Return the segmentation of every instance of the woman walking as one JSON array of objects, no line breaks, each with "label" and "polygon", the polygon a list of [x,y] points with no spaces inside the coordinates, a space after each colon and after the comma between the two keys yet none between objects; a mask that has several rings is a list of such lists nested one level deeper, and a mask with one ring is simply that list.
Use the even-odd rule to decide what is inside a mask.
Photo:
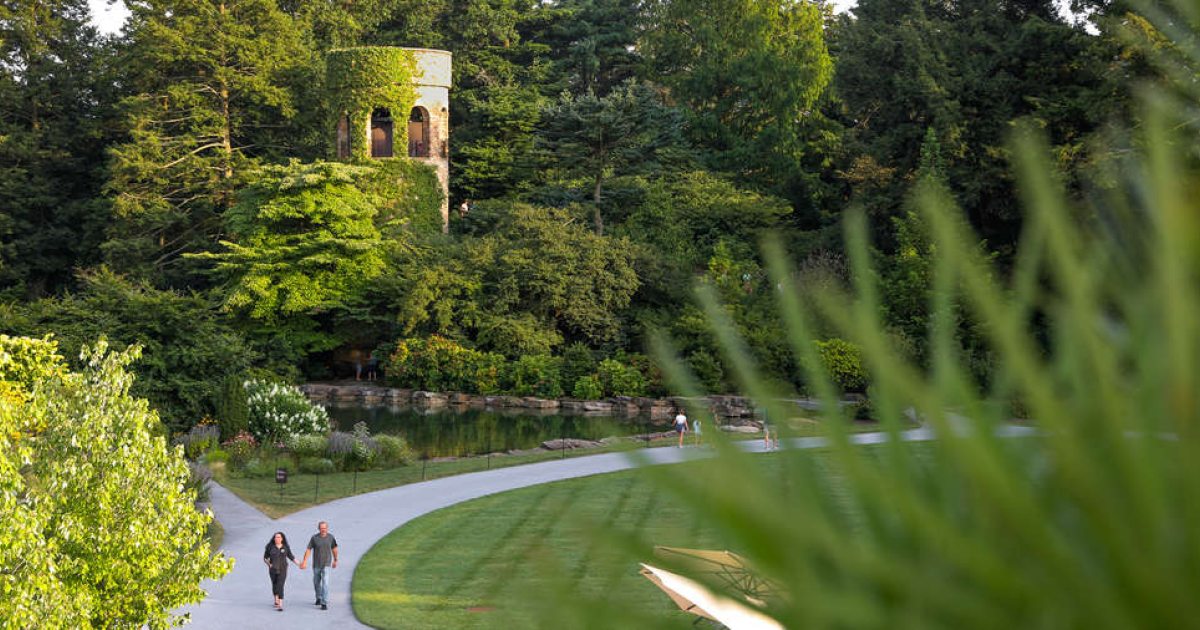
[{"label": "woman walking", "polygon": [[289,560],[298,566],[285,536],[282,532],[276,532],[266,546],[263,558],[265,563],[268,567],[273,591],[275,608],[279,611],[283,611],[284,585],[287,575],[287,564]]}]

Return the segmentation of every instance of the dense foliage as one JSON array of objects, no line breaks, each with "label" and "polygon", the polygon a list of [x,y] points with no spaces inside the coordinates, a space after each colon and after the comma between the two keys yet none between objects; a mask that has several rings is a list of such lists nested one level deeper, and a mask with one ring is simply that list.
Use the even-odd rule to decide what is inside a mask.
[{"label": "dense foliage", "polygon": [[124,368],[137,357],[138,349],[111,353],[104,342],[81,351],[82,370],[69,372],[53,341],[0,337],[0,519],[5,524],[0,537],[0,592],[0,625],[7,627],[170,627],[174,620],[173,609],[201,600],[200,580],[220,578],[230,567],[224,558],[213,554],[204,535],[211,516],[194,509],[195,494],[184,486],[191,473],[179,450],[169,448],[157,431],[158,419],[145,401],[129,394],[133,376]]},{"label": "dense foliage", "polygon": [[[105,38],[88,26],[85,2],[8,2],[0,14],[0,332],[57,336],[69,355],[103,335],[115,344],[144,346],[135,387],[177,432],[211,416],[229,435],[248,427],[245,408],[229,385],[257,375],[288,379],[341,377],[374,351],[394,381],[430,390],[603,394],[662,391],[655,365],[638,357],[652,331],[666,331],[709,391],[731,391],[731,372],[690,290],[699,277],[723,298],[729,318],[772,381],[810,388],[780,332],[776,295],[758,253],[760,238],[777,234],[800,267],[792,282],[805,291],[844,285],[849,277],[835,227],[852,206],[867,212],[889,338],[919,363],[928,365],[932,245],[909,200],[918,182],[935,181],[957,201],[986,254],[1008,271],[1023,222],[1007,164],[1006,132],[1021,118],[1045,129],[1069,190],[1078,197],[1099,194],[1121,178],[1117,161],[1135,143],[1114,129],[1136,118],[1130,85],[1144,80],[1186,95],[1189,82],[1161,63],[1187,54],[1124,3],[1087,0],[1090,22],[1062,16],[1052,0],[859,0],[852,12],[835,15],[822,3],[781,0],[370,0],[344,4],[282,0],[136,0],[124,31]],[[339,115],[360,129],[374,108],[389,108],[401,139],[411,99],[412,54],[394,47],[440,48],[453,53],[450,231],[442,235],[439,183],[429,166],[401,158],[330,164]],[[975,318],[956,306],[953,312],[977,382],[990,383],[996,367]],[[397,344],[449,353],[430,363],[397,361]],[[863,388],[847,353],[837,353],[849,389]],[[814,341],[838,337],[833,326],[817,324]]]}]

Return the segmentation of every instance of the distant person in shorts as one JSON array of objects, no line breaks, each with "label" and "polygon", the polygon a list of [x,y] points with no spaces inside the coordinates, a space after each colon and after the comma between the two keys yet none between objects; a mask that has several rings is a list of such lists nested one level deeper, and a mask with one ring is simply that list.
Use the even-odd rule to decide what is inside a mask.
[{"label": "distant person in shorts", "polygon": [[692,426],[692,430],[694,434],[695,438],[695,442],[698,447],[702,443],[702,437],[701,422],[698,418],[693,421]]},{"label": "distant person in shorts", "polygon": [[333,535],[329,533],[328,523],[322,520],[318,525],[318,533],[311,537],[300,565],[300,569],[305,569],[311,553],[313,558],[313,581],[316,598],[315,604],[323,610],[328,610],[328,590],[329,574],[331,570],[336,568],[338,563],[338,547],[337,542]]},{"label": "distant person in shorts", "polygon": [[678,437],[678,445],[681,449],[683,445],[684,435],[688,428],[688,421],[682,409],[679,409],[674,421],[674,429],[677,433]]}]

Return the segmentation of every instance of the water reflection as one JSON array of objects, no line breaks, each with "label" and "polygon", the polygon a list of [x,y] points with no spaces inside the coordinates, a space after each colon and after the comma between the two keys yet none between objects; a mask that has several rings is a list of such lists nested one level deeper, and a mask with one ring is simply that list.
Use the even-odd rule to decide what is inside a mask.
[{"label": "water reflection", "polygon": [[455,457],[536,448],[545,441],[564,438],[598,441],[608,438],[641,435],[668,430],[669,425],[663,421],[651,421],[648,416],[623,417],[567,415],[527,409],[502,410],[448,407],[429,409],[410,407],[366,406],[351,404],[327,404],[326,409],[339,430],[348,431],[358,422],[365,421],[373,434],[384,433],[403,436],[417,453],[429,457]]}]

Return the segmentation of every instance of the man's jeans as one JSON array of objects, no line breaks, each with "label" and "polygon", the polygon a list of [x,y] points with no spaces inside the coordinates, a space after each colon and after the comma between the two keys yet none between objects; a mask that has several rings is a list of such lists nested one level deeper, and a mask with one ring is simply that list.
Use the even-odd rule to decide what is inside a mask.
[{"label": "man's jeans", "polygon": [[313,566],[313,582],[316,598],[321,604],[328,604],[328,587],[330,567],[326,566],[324,567]]}]

